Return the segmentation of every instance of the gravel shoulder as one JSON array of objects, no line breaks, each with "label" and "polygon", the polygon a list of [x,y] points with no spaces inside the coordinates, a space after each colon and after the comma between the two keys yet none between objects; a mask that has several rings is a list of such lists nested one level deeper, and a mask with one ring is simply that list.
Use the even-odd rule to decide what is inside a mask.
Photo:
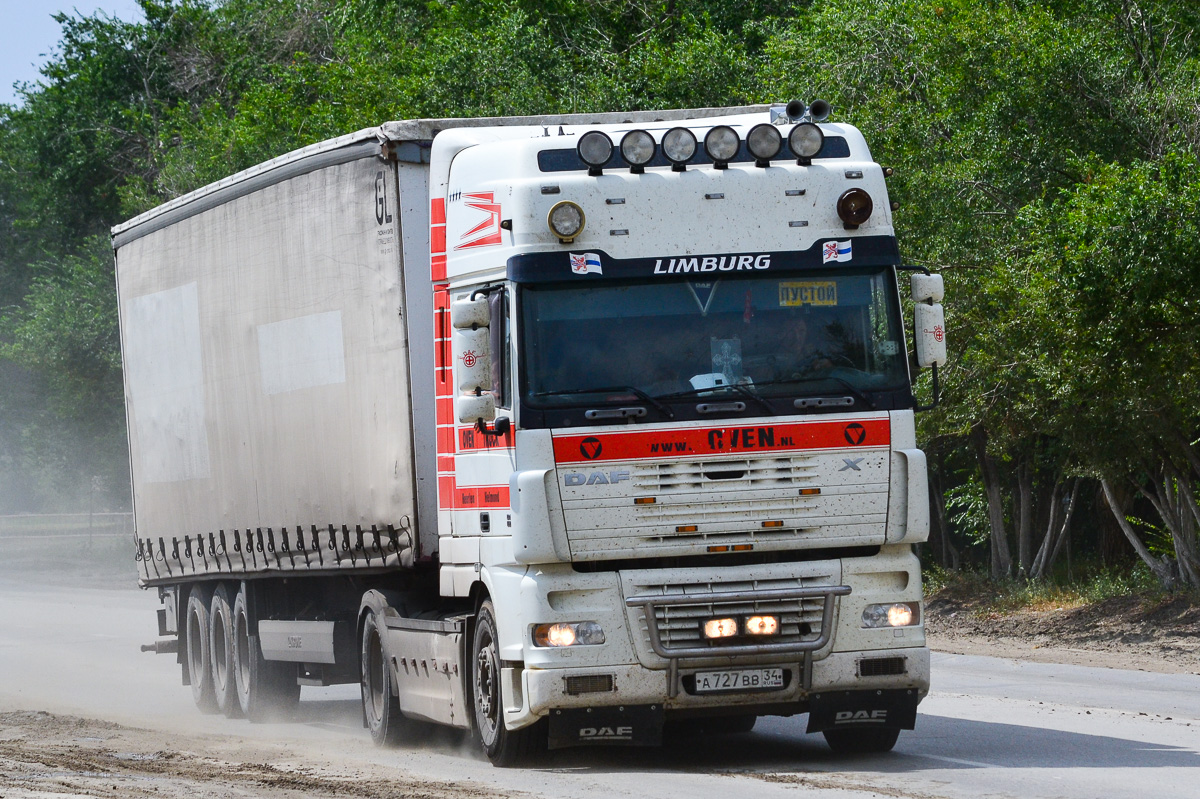
[{"label": "gravel shoulder", "polygon": [[931,649],[954,654],[982,655],[1039,662],[1184,674],[1200,674],[1200,604],[1186,596],[1147,598],[1135,596],[1117,597],[1082,606],[1053,605],[1015,610],[1000,610],[988,599],[948,589],[927,598],[925,624]]}]

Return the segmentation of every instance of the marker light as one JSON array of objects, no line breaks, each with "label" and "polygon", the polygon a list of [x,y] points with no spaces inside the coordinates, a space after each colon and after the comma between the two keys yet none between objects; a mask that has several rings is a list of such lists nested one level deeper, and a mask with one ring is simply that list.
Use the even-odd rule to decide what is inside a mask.
[{"label": "marker light", "polygon": [[720,125],[711,129],[706,135],[704,141],[705,150],[714,162],[714,168],[721,169],[726,168],[729,161],[736,156],[740,145],[740,141],[736,132],[733,128],[725,125]]},{"label": "marker light", "polygon": [[548,215],[548,224],[552,232],[565,244],[572,243],[574,239],[583,230],[585,223],[585,216],[581,207],[572,201],[561,201],[552,207]]},{"label": "marker light", "polygon": [[662,145],[663,153],[673,166],[673,171],[684,171],[686,162],[692,159],[696,152],[697,142],[695,135],[687,128],[677,127],[669,130],[662,138]]},{"label": "marker light", "polygon": [[747,135],[747,147],[756,160],[756,166],[765,167],[769,165],[770,160],[778,155],[782,148],[782,137],[775,125],[767,124],[759,124],[752,128]]},{"label": "marker light", "polygon": [[620,148],[623,158],[630,164],[632,172],[637,173],[644,171],[644,167],[655,157],[655,143],[653,137],[647,132],[643,130],[635,130],[627,133],[621,140]]},{"label": "marker light", "polygon": [[869,194],[861,188],[852,188],[842,193],[837,202],[837,213],[847,227],[858,227],[867,221],[873,211],[873,202]]},{"label": "marker light", "polygon": [[732,637],[738,635],[738,625],[736,619],[732,618],[708,619],[703,625],[703,633],[706,639],[716,639]]},{"label": "marker light", "polygon": [[889,604],[873,604],[866,607],[862,614],[863,628],[879,628],[912,626],[919,623],[919,605],[915,603],[893,603]]},{"label": "marker light", "polygon": [[779,622],[778,617],[771,615],[757,615],[748,617],[745,622],[745,631],[747,635],[776,635],[779,630]]},{"label": "marker light", "polygon": [[604,632],[598,623],[591,621],[573,623],[559,623],[543,624],[535,626],[533,632],[533,641],[536,646],[543,647],[565,647],[577,645],[596,645],[605,643]]},{"label": "marker light", "polygon": [[582,161],[589,166],[589,174],[600,174],[600,169],[611,160],[614,149],[611,139],[605,134],[599,131],[590,131],[582,135],[577,145],[577,151]]},{"label": "marker light", "polygon": [[824,138],[823,132],[817,125],[810,122],[804,122],[793,127],[788,137],[789,148],[797,158],[800,165],[808,165],[811,161],[820,151],[823,146]]}]

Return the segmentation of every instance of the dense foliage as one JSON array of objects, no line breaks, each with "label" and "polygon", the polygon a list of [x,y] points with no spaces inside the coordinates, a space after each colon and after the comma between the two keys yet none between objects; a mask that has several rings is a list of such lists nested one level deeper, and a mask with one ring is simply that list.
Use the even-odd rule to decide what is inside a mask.
[{"label": "dense foliage", "polygon": [[832,100],[836,117],[862,127],[878,160],[896,168],[897,228],[908,259],[944,271],[953,357],[943,374],[944,404],[920,419],[932,469],[935,528],[929,555],[947,564],[988,563],[993,576],[1047,577],[1069,542],[1107,554],[1136,552],[1162,582],[1200,584],[1196,482],[1200,480],[1200,260],[1200,7],[1190,0],[438,0],[142,0],[144,23],[63,15],[60,49],[19,105],[0,112],[0,512],[74,503],[99,491],[111,505],[129,501],[111,262],[103,236],[111,225],[179,194],[290,149],[389,119],[730,105],[794,98]]}]

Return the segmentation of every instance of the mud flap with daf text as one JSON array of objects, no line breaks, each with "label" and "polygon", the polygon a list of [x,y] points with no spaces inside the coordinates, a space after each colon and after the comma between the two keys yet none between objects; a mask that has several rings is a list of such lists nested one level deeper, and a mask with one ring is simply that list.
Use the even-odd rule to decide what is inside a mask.
[{"label": "mud flap with daf text", "polygon": [[891,690],[835,691],[815,694],[811,697],[807,733],[846,729],[914,729],[920,693],[915,689],[895,689]]},{"label": "mud flap with daf text", "polygon": [[549,714],[548,749],[554,749],[591,745],[658,746],[662,741],[665,713],[662,705],[620,706],[552,709]]}]

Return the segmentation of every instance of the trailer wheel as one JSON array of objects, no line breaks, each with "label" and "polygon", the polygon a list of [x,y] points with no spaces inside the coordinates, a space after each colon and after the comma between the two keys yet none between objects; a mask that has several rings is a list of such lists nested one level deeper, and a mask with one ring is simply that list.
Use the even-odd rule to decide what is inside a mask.
[{"label": "trailer wheel", "polygon": [[494,608],[490,600],[485,600],[476,615],[472,652],[471,685],[475,725],[478,736],[486,755],[494,765],[504,767],[516,765],[528,759],[541,748],[545,725],[544,720],[519,730],[507,730],[504,723],[501,684],[501,664],[499,656]]},{"label": "trailer wheel", "polygon": [[360,684],[365,723],[376,746],[394,746],[403,740],[406,721],[401,711],[398,698],[393,689],[391,669],[384,651],[376,611],[368,610],[364,618],[361,641],[361,677]]},{"label": "trailer wheel", "polygon": [[826,730],[822,733],[831,749],[838,754],[882,753],[891,751],[896,743],[900,732],[900,728],[885,728],[883,729],[852,729]]},{"label": "trailer wheel", "polygon": [[222,583],[216,587],[211,602],[209,635],[212,670],[212,680],[216,703],[221,712],[230,718],[239,718],[242,712],[237,700],[234,683],[233,636],[233,623],[232,610],[226,585]]},{"label": "trailer wheel", "polygon": [[219,709],[215,696],[212,675],[212,664],[209,645],[210,628],[209,607],[211,599],[208,589],[196,585],[190,592],[186,611],[185,632],[186,661],[190,685],[195,706],[202,712],[209,714],[217,713]]},{"label": "trailer wheel", "polygon": [[233,685],[236,692],[236,701],[242,714],[252,722],[258,723],[286,718],[294,709],[299,699],[300,687],[296,681],[294,664],[264,660],[257,636],[250,636],[248,602],[245,591],[240,589],[234,602],[232,639],[233,653]]}]

